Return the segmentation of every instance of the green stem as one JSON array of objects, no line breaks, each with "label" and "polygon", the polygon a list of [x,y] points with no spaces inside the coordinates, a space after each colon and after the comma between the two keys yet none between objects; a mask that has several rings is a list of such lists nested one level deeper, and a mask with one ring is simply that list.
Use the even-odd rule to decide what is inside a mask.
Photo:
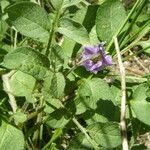
[{"label": "green stem", "polygon": [[[52,53],[51,52],[50,50],[52,42],[54,38],[56,29],[58,25],[58,21],[61,13],[61,9],[59,9],[58,11],[57,9],[56,15],[54,19],[52,24],[52,28],[50,34],[48,44],[47,46],[45,55],[47,56]],[[63,0],[62,3],[63,5]]]},{"label": "green stem", "polygon": [[88,135],[87,131],[78,121],[74,116],[72,119],[72,120],[81,131],[86,137],[89,142],[91,143],[95,150],[98,149],[99,149],[98,144]]},{"label": "green stem", "polygon": [[62,128],[57,128],[59,129],[56,129],[53,135],[50,140],[42,149],[42,150],[46,150],[58,137],[62,134]]},{"label": "green stem", "polygon": [[150,46],[149,46],[141,50],[139,50],[139,51],[128,56],[124,58],[123,57],[123,61],[127,61],[129,59],[134,56],[136,56],[141,53],[150,48]]},{"label": "green stem", "polygon": [[[115,37],[116,36],[117,37],[120,33],[126,24],[133,13],[137,7],[141,0],[137,0],[137,1],[131,10],[126,18],[121,26],[116,33]],[[113,38],[112,38],[109,44],[106,49],[106,51],[109,51],[113,43]]]},{"label": "green stem", "polygon": [[[41,134],[41,129],[42,129],[40,125],[40,130],[37,129],[34,133],[33,138],[34,144],[37,145],[38,138],[39,140],[40,138],[38,137],[41,137],[40,132]],[[37,124],[42,122],[43,118],[43,112],[40,112],[37,117]],[[43,97],[41,97],[39,107],[43,107],[43,103],[44,103]],[[40,144],[42,143],[39,143],[39,148],[40,146]],[[40,142],[42,141],[38,141]]]},{"label": "green stem", "polygon": [[135,17],[134,18],[130,24],[128,28],[121,37],[121,40],[120,38],[119,43],[122,43],[126,36],[129,32],[135,22],[140,14],[143,8],[146,3],[146,0],[140,3],[143,3],[138,5],[140,5],[140,7],[136,13]]},{"label": "green stem", "polygon": [[150,20],[148,20],[135,34],[124,41],[123,40],[123,44],[122,42],[120,48],[123,49],[121,48],[129,42],[133,41],[135,37],[137,37],[145,28],[149,27],[150,21]]},{"label": "green stem", "polygon": [[127,51],[135,46],[136,46],[143,36],[145,36],[150,30],[150,28],[147,28],[140,36],[129,45],[122,50],[121,49],[121,54],[123,54]]}]

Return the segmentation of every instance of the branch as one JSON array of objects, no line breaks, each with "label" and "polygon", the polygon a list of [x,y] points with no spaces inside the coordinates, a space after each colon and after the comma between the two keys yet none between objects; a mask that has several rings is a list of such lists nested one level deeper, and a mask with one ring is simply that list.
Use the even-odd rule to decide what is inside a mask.
[{"label": "branch", "polygon": [[123,63],[121,57],[119,46],[118,41],[116,35],[114,38],[113,36],[116,51],[117,53],[118,60],[120,72],[121,82],[121,89],[122,93],[121,104],[121,108],[120,123],[122,135],[122,146],[123,150],[127,150],[129,149],[128,147],[127,132],[126,124],[125,120],[126,104],[126,88],[125,73],[125,69],[123,65]]}]

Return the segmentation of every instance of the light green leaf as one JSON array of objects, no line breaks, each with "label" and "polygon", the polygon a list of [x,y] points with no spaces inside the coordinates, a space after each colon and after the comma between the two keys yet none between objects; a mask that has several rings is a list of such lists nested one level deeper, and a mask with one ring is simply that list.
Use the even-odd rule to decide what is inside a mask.
[{"label": "light green leaf", "polygon": [[9,53],[5,56],[3,61],[1,65],[9,69],[15,70],[19,70],[25,73],[29,74],[38,79],[42,79],[48,75],[49,69],[48,71],[50,64],[48,58],[37,51],[34,50],[34,49],[27,47],[22,47],[18,48]]},{"label": "light green leaf", "polygon": [[9,124],[4,121],[1,121],[0,132],[0,149],[3,150],[23,150],[24,148],[24,137],[22,131],[21,131],[13,126]]},{"label": "light green leaf", "polygon": [[150,125],[150,121],[149,117],[150,111],[150,103],[146,100],[149,100],[149,97],[147,97],[147,91],[149,88],[147,84],[142,84],[140,85],[139,85],[136,89],[133,94],[133,100],[130,101],[132,110],[133,110],[137,118],[138,119],[148,125]]},{"label": "light green leaf", "polygon": [[121,135],[119,125],[118,123],[111,122],[103,123],[99,123],[101,122],[93,124],[92,124],[89,126],[88,126],[87,130],[91,136],[97,143],[105,148],[114,148],[120,145],[121,145],[122,140],[121,139]]},{"label": "light green leaf", "polygon": [[27,95],[32,93],[35,86],[36,81],[35,78],[34,78],[30,75],[27,74],[20,71],[18,71],[11,77],[10,81],[11,91],[13,95],[18,96],[27,96]]},{"label": "light green leaf", "polygon": [[25,122],[27,119],[27,115],[20,111],[19,111],[17,112],[13,115],[13,116],[16,122],[21,123]]},{"label": "light green leaf", "polygon": [[88,45],[90,42],[88,34],[86,30],[81,24],[70,19],[64,18],[62,20],[61,18],[60,25],[60,26],[57,31],[71,39],[77,42],[78,43],[85,45]]},{"label": "light green leaf", "polygon": [[8,12],[9,19],[12,24],[20,33],[24,35],[32,38],[39,41],[43,42],[47,42],[49,38],[50,25],[51,25],[49,16],[48,15],[44,9],[38,5],[34,3],[30,2],[19,2],[21,3],[17,3],[9,7],[9,8],[5,11]]},{"label": "light green leaf", "polygon": [[112,38],[116,33],[124,21],[126,17],[126,13],[122,3],[120,0],[108,0],[101,5],[99,7],[96,18],[96,28],[98,36],[102,41],[106,41],[108,44]]}]

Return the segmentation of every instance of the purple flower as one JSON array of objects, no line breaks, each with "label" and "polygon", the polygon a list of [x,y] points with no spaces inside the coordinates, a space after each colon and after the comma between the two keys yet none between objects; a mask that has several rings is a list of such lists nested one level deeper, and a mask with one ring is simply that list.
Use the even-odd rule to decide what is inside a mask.
[{"label": "purple flower", "polygon": [[107,66],[113,65],[112,64],[112,59],[110,55],[105,54],[103,45],[105,44],[103,43],[101,43],[95,46],[84,46],[83,49],[84,50],[82,55],[81,58],[81,63],[82,61],[81,65],[85,67],[87,71],[89,71],[96,74],[99,71],[103,68]]}]

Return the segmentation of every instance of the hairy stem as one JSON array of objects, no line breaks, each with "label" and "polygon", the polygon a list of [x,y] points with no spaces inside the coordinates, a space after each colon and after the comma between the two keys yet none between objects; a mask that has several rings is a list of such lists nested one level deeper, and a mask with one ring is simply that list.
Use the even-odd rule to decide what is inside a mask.
[{"label": "hairy stem", "polygon": [[12,71],[8,73],[3,75],[2,76],[3,83],[5,88],[4,88],[6,93],[7,93],[9,98],[9,102],[14,113],[16,112],[17,108],[17,106],[16,101],[14,96],[11,92],[11,87],[9,81],[10,77],[16,72],[14,71]]},{"label": "hairy stem", "polygon": [[122,146],[123,150],[127,150],[129,149],[128,146],[127,133],[127,129],[125,120],[126,106],[126,87],[125,74],[125,70],[122,60],[121,56],[118,42],[117,37],[113,37],[116,51],[117,52],[118,60],[119,67],[121,80],[121,89],[122,93],[121,104],[121,111],[120,118],[120,122],[122,137]]}]

